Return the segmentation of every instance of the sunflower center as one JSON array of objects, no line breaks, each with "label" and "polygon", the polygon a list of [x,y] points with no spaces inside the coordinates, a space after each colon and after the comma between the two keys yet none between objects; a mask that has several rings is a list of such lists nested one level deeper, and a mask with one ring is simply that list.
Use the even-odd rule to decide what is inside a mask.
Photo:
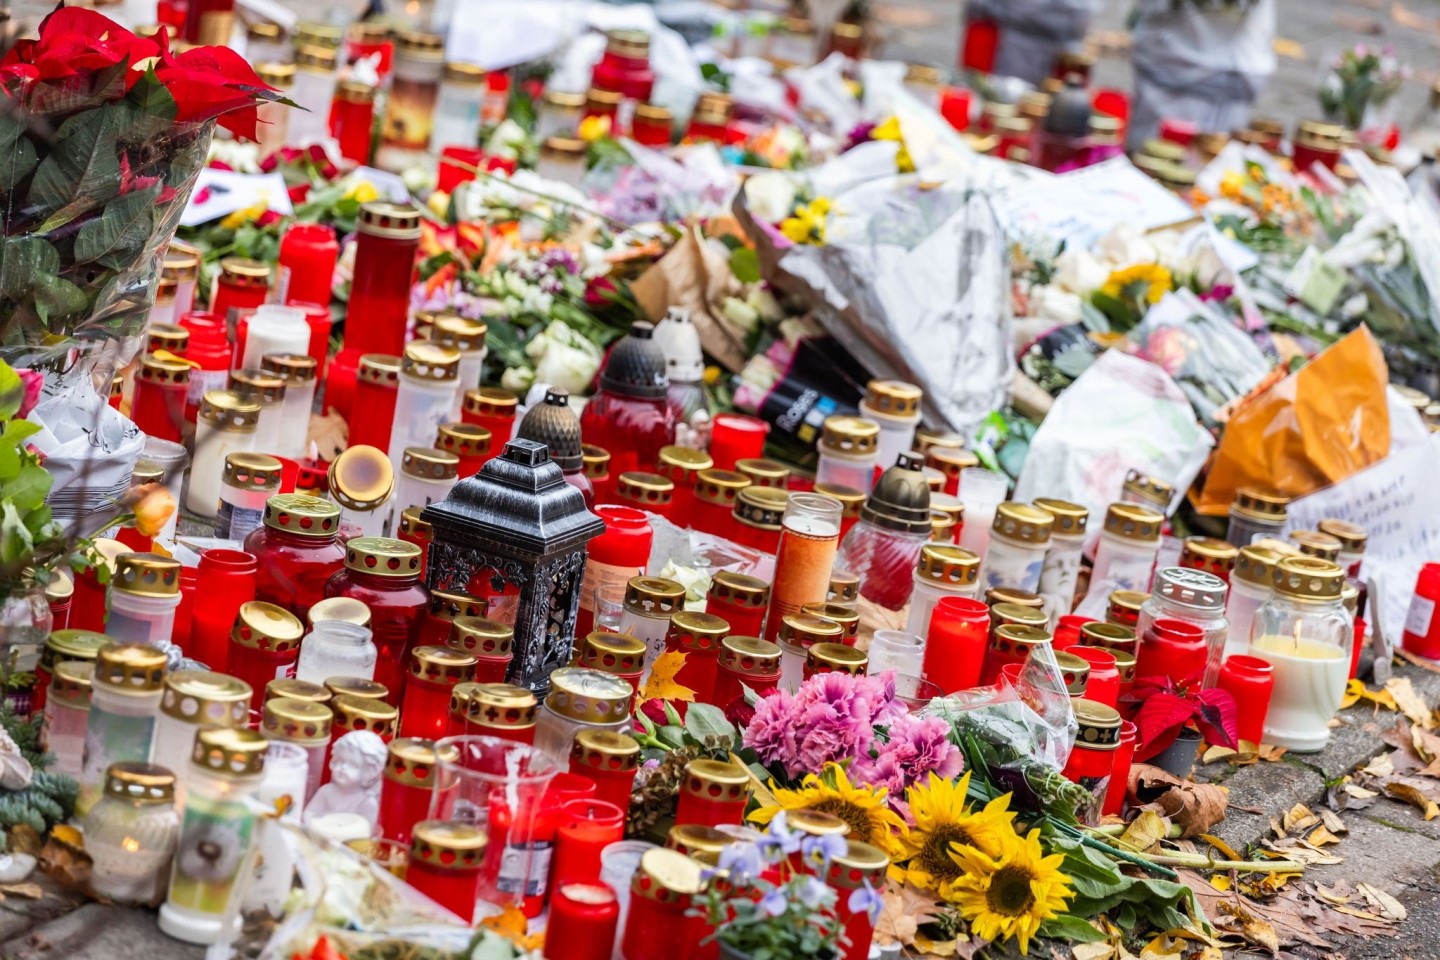
[{"label": "sunflower center", "polygon": [[920,852],[918,858],[928,874],[940,880],[951,880],[960,876],[962,872],[960,865],[950,856],[951,844],[974,846],[974,839],[961,825],[947,824],[936,827],[930,834]]},{"label": "sunflower center", "polygon": [[858,805],[836,797],[829,797],[810,804],[809,809],[839,817],[849,825],[849,836],[855,839],[868,841],[874,833],[874,824],[868,811]]},{"label": "sunflower center", "polygon": [[1022,867],[1012,865],[1000,869],[992,876],[986,896],[988,906],[992,912],[1009,916],[1020,916],[1028,913],[1035,906],[1035,898],[1032,891],[1031,882],[1033,878],[1030,872]]}]

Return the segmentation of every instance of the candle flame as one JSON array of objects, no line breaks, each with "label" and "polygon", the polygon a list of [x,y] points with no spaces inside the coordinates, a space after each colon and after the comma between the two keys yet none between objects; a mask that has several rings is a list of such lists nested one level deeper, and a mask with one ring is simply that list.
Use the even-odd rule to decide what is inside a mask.
[{"label": "candle flame", "polygon": [[1297,621],[1294,625],[1293,634],[1293,642],[1295,651],[1298,653],[1298,649],[1300,644],[1301,634],[1301,623]]},{"label": "candle flame", "polygon": [[127,852],[132,853],[136,852],[140,849],[141,845],[139,841],[132,837],[125,837],[121,842],[122,848]]}]

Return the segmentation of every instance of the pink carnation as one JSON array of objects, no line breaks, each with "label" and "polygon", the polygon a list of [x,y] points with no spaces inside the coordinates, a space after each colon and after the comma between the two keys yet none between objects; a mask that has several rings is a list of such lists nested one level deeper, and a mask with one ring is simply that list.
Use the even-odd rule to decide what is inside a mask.
[{"label": "pink carnation", "polygon": [[743,733],[743,743],[756,751],[762,763],[769,764],[779,763],[790,776],[797,767],[797,749],[794,700],[789,693],[781,691],[774,695],[762,698],[756,706],[753,719]]}]

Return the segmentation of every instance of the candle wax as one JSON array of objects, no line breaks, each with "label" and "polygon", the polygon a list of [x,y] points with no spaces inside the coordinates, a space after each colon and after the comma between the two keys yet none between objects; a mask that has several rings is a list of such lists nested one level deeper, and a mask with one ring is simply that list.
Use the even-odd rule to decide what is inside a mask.
[{"label": "candle wax", "polygon": [[1265,742],[1299,752],[1318,751],[1329,739],[1328,722],[1339,707],[1349,674],[1349,657],[1339,645],[1312,640],[1278,635],[1264,635],[1252,641],[1251,654],[1271,663],[1274,673],[1274,686],[1265,724]]}]

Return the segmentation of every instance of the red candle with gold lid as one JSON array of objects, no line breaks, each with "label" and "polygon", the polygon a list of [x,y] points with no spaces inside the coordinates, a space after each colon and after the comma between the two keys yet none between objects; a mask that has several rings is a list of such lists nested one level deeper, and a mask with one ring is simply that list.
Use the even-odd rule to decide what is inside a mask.
[{"label": "red candle with gold lid", "polygon": [[1137,628],[1141,608],[1149,597],[1148,593],[1129,590],[1115,590],[1109,596],[1105,621],[1127,627],[1133,630]]},{"label": "red candle with gold lid", "polygon": [[513,657],[513,627],[502,622],[468,614],[455,617],[446,642],[448,646],[468,652],[476,657],[475,681],[481,683],[504,683]]},{"label": "red candle with gold lid", "polygon": [[384,700],[346,694],[334,696],[330,702],[335,720],[331,732],[333,742],[348,733],[358,730],[367,730],[374,733],[387,743],[396,737],[399,710]]},{"label": "red candle with gold lid", "polygon": [[451,688],[450,694],[446,732],[445,736],[459,736],[466,735],[470,700],[473,692],[479,684],[472,681],[465,681],[457,684]]},{"label": "red candle with gold lid", "polygon": [[704,919],[689,915],[693,902],[703,889],[702,867],[698,862],[674,850],[659,848],[644,852],[632,880],[628,913],[620,945],[621,955],[627,960],[675,960],[692,954],[705,928]]},{"label": "red candle with gold lid", "polygon": [[[413,827],[428,815],[436,777],[437,749],[434,740],[401,736],[387,745],[387,758],[380,789],[379,824],[383,838],[408,845]],[[459,754],[453,746],[448,748],[452,759]]]},{"label": "red candle with gold lid", "polygon": [[775,688],[779,681],[781,670],[781,651],[779,646],[755,636],[731,635],[722,640],[718,659],[715,692],[715,704],[725,709],[743,695],[743,687],[748,687],[759,695]]},{"label": "red candle with gold lid", "polygon": [[[666,638],[666,651],[677,651],[685,654],[685,661],[675,676],[675,682],[694,691],[694,701],[713,704],[720,644],[731,631],[730,625],[723,619],[711,614],[681,610],[672,616]],[[683,715],[685,703],[675,704]]]},{"label": "red candle with gold lid", "polygon": [[185,409],[189,386],[190,366],[184,360],[167,358],[150,353],[141,356],[134,386],[130,418],[146,435],[174,442],[182,441],[181,425],[185,423]]},{"label": "red candle with gold lid", "polygon": [[595,798],[612,803],[624,810],[628,809],[640,760],[640,747],[633,737],[621,731],[588,729],[577,732],[569,759],[569,771],[588,778],[595,783]]},{"label": "red candle with gold lid", "polygon": [[693,502],[690,517],[690,525],[694,530],[716,536],[730,536],[733,510],[740,491],[751,485],[751,479],[736,471],[708,468],[699,470],[694,477],[693,488]]},{"label": "red candle with gold lid", "polygon": [[864,674],[868,666],[868,656],[858,649],[839,643],[824,642],[814,644],[806,649],[806,658],[803,670],[803,679],[808,679],[816,674],[830,672],[840,672],[855,676]]},{"label": "red candle with gold lid", "polygon": [[228,672],[251,686],[253,707],[258,710],[262,704],[265,687],[273,679],[289,676],[299,655],[300,642],[304,632],[303,624],[296,616],[278,605],[261,601],[252,601],[241,604],[231,631]]},{"label": "red candle with gold lid", "polygon": [[419,582],[420,551],[415,545],[394,539],[381,537],[356,537],[346,542],[344,567],[330,578],[325,587],[326,597],[349,597],[365,603],[372,612],[371,629],[378,652],[374,678],[389,689],[393,703],[399,704],[405,682],[405,671],[409,653],[416,643],[422,619],[428,607],[428,594]]},{"label": "red candle with gold lid", "polygon": [[615,497],[616,503],[657,514],[673,520],[673,508],[676,483],[669,478],[656,473],[644,471],[628,471],[619,475],[616,486]]},{"label": "red candle with gold lid", "polygon": [[734,763],[704,759],[697,759],[687,764],[681,785],[676,816],[676,824],[699,824],[712,827],[724,824],[741,825],[750,795],[749,772]]},{"label": "red candle with gold lid", "polygon": [[1183,543],[1178,566],[1202,570],[1215,576],[1228,583],[1238,556],[1238,548],[1227,541],[1215,537],[1188,537]]},{"label": "red candle with gold lid", "polygon": [[725,620],[729,625],[731,635],[738,635],[759,637],[762,633],[764,619],[769,603],[769,585],[759,578],[729,571],[720,571],[713,576],[706,600],[706,612]]},{"label": "red candle with gold lid", "polygon": [[1079,631],[1079,644],[1091,647],[1115,651],[1123,651],[1134,655],[1138,649],[1138,640],[1132,628],[1112,623],[1092,622],[1081,624]]},{"label": "red candle with gold lid", "polygon": [[450,642],[454,620],[461,617],[483,617],[486,605],[483,600],[453,591],[432,590],[426,615],[422,623],[417,643],[425,645],[442,645]]},{"label": "red candle with gold lid", "polygon": [[732,522],[729,529],[731,539],[735,542],[774,555],[778,550],[783,529],[783,518],[790,498],[786,490],[753,483],[739,492],[732,514]]},{"label": "red candle with gold lid", "polygon": [[1107,783],[1114,766],[1114,754],[1120,743],[1121,717],[1113,707],[1082,698],[1072,702],[1078,729],[1076,740],[1063,773],[1066,778],[1093,792],[1098,790]]},{"label": "red candle with gold lid", "polygon": [[409,674],[404,693],[399,733],[403,736],[416,736],[439,739],[448,733],[448,714],[451,691],[457,684],[470,681],[474,674],[476,659],[472,654],[447,646],[416,646],[409,657]]},{"label": "red candle with gold lid", "polygon": [[655,471],[673,482],[673,493],[669,518],[681,528],[691,527],[698,472],[714,467],[710,456],[702,451],[678,445],[668,445],[661,448]]},{"label": "red candle with gold lid", "polygon": [[1033,648],[1041,644],[1049,644],[1050,634],[1043,629],[1011,623],[1001,623],[992,631],[985,655],[980,682],[984,687],[995,683],[1003,666],[1010,663],[1023,664]]},{"label": "red candle with gold lid", "polygon": [[397,521],[395,533],[396,538],[415,545],[421,549],[421,575],[422,581],[425,573],[425,562],[428,556],[428,549],[433,537],[431,525],[420,517],[424,506],[413,505],[403,509]]},{"label": "red candle with gold lid", "polygon": [[615,675],[623,679],[638,693],[640,679],[644,669],[647,646],[641,639],[629,634],[594,631],[577,640],[576,647],[575,665]]},{"label": "red candle with gold lid", "polygon": [[859,621],[859,613],[853,606],[828,602],[806,603],[800,610],[801,614],[826,620],[840,626],[842,631],[840,642],[848,646],[855,646],[858,639]]},{"label": "red candle with gold lid", "polygon": [[437,430],[437,436],[434,444],[435,448],[455,454],[459,461],[457,478],[462,479],[475,475],[487,460],[491,458],[492,434],[488,429],[477,424],[458,422],[441,424]]},{"label": "red candle with gold lid", "polygon": [[592,444],[582,443],[582,471],[591,484],[595,503],[600,504],[613,502],[613,479],[610,472],[611,454],[603,448]]},{"label": "red candle with gold lid", "polygon": [[471,690],[466,735],[489,736],[533,746],[539,705],[534,693],[522,687],[503,683],[479,684]]},{"label": "red candle with gold lid", "polygon": [[465,391],[463,396],[461,422],[475,424],[488,430],[491,435],[491,444],[488,458],[500,452],[508,441],[513,438],[518,407],[518,399],[509,391],[492,387],[482,387]]},{"label": "red candle with gold lid", "polygon": [[348,696],[360,699],[378,700],[388,702],[389,698],[388,687],[371,679],[347,676],[328,677],[323,683],[323,687],[329,692],[329,700],[341,696]]},{"label": "red candle with gold lid", "polygon": [[406,882],[425,895],[469,923],[473,920],[488,843],[486,829],[474,824],[427,819],[414,826],[406,872]]}]

